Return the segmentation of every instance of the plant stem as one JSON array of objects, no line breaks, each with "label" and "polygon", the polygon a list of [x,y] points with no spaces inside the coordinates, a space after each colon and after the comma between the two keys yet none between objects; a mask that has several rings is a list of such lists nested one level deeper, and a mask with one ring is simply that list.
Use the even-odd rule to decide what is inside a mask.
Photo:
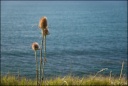
[{"label": "plant stem", "polygon": [[38,84],[38,62],[36,52],[35,50],[35,54],[36,64],[36,74],[37,86]]},{"label": "plant stem", "polygon": [[111,85],[111,81],[112,71],[110,71],[109,82]]},{"label": "plant stem", "polygon": [[124,60],[122,63],[121,73],[120,71],[120,76],[119,80],[121,80],[123,68],[124,66]]},{"label": "plant stem", "polygon": [[43,76],[42,74],[42,79],[44,79],[44,68],[46,60],[46,35],[43,36],[43,41],[44,53],[43,66],[42,72]]},{"label": "plant stem", "polygon": [[41,71],[42,67],[42,50],[43,42],[43,38],[41,41],[40,54],[40,84],[42,81],[41,77],[42,77]]},{"label": "plant stem", "polygon": [[46,61],[46,34],[44,37],[44,65]]}]

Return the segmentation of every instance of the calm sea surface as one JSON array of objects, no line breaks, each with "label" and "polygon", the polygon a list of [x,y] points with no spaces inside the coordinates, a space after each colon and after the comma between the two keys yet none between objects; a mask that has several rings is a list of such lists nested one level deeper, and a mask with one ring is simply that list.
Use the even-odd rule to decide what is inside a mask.
[{"label": "calm sea surface", "polygon": [[[19,70],[21,76],[25,76],[29,78],[35,78],[35,67],[36,69],[35,62],[34,52],[31,48],[31,44],[34,42],[41,44],[41,33],[38,27],[39,19],[43,16],[47,16],[50,35],[47,36],[47,62],[45,66],[45,76],[47,77],[62,76],[67,75],[71,73],[76,76],[84,76],[96,74],[99,71],[104,68],[109,68],[99,74],[109,75],[110,71],[112,71],[112,75],[119,76],[123,60],[125,63],[124,65],[123,76],[127,76],[127,16],[127,1],[109,1],[111,2],[103,1],[104,2],[98,1],[94,2],[94,1],[88,2],[90,1],[41,1],[10,1],[12,2],[6,1],[2,1],[1,4],[1,73],[6,75],[8,71],[16,74]],[[38,58],[40,56],[38,51]]]}]

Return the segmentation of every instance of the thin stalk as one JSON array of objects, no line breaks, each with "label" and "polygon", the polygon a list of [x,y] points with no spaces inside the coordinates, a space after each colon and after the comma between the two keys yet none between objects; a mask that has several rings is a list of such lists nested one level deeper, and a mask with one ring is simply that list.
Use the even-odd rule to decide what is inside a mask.
[{"label": "thin stalk", "polygon": [[[42,36],[43,40],[42,38],[41,44],[40,55],[40,83],[42,83],[42,79],[44,82],[44,68],[46,60],[46,35],[43,34],[43,31],[42,32],[43,35]],[[44,50],[44,58],[42,60],[42,49],[45,49]],[[42,70],[42,75],[41,73]],[[43,47],[44,48],[42,48],[42,47]],[[41,79],[41,77],[42,77],[42,78]]]},{"label": "thin stalk", "polygon": [[109,82],[110,84],[111,82],[112,71],[110,71]]},{"label": "thin stalk", "polygon": [[43,36],[43,41],[44,53],[43,65],[42,72],[42,78],[44,81],[45,76],[44,75],[44,70],[46,59],[46,35]]},{"label": "thin stalk", "polygon": [[36,52],[35,50],[35,54],[36,64],[36,74],[37,86],[38,84],[38,61],[36,53]]},{"label": "thin stalk", "polygon": [[92,80],[101,72],[108,69],[109,68],[103,68],[102,70],[98,71],[92,79]]},{"label": "thin stalk", "polygon": [[41,41],[40,54],[40,83],[42,82],[42,78],[41,80],[42,74],[41,75],[42,66],[42,50],[43,42],[43,38]]},{"label": "thin stalk", "polygon": [[120,76],[119,80],[121,80],[123,68],[124,66],[124,60],[122,63],[121,73],[120,71]]},{"label": "thin stalk", "polygon": [[44,65],[46,61],[46,34],[44,37]]}]

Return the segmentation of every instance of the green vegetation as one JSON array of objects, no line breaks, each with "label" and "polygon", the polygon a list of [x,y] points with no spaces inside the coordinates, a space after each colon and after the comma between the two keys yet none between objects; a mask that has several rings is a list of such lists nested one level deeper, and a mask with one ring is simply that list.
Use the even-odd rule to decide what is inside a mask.
[{"label": "green vegetation", "polygon": [[18,73],[18,77],[15,76],[10,74],[9,72],[7,75],[1,76],[1,81],[0,86],[6,85],[10,86],[8,85],[16,85],[14,86],[21,85],[26,85],[24,86],[28,85],[26,86],[31,85],[44,85],[42,86],[49,85],[47,86],[51,85],[55,85],[56,86],[56,85],[67,86],[74,85],[81,86],[79,85],[90,86],[94,85],[99,86],[113,86],[111,85],[118,86],[122,86],[126,85],[126,86],[128,85],[127,82],[128,82],[127,78],[123,77],[123,73],[122,75],[123,72],[124,62],[122,62],[122,66],[121,68],[119,77],[114,77],[112,76],[112,72],[111,70],[109,76],[103,76],[98,74],[104,71],[109,69],[108,68],[104,68],[99,71],[94,75],[91,75],[87,77],[78,77],[74,76],[71,74],[68,75],[64,77],[59,76],[57,77],[47,79],[47,78],[44,79],[41,84],[39,83],[37,83],[37,79],[31,80],[33,79],[28,79],[24,77],[20,77],[19,75],[19,71]]},{"label": "green vegetation", "polygon": [[[121,86],[122,85],[127,85],[127,79],[126,79],[122,77],[121,79],[119,78],[109,77],[111,76],[107,77],[103,76],[99,75],[101,76],[97,76],[93,77],[95,76],[84,77],[80,78],[81,77],[76,77],[69,75],[68,76],[62,77],[58,77],[47,79],[44,80],[41,85],[63,85],[61,86],[66,85],[66,86],[71,85],[79,85],[77,86],[82,85],[88,85],[86,86],[93,85],[98,85],[98,86],[102,85],[106,86],[104,85],[117,85],[115,86],[119,85]],[[25,78],[26,77],[21,77],[19,78],[15,76],[11,75],[6,75],[1,77],[1,81],[0,86],[7,85],[34,85],[38,84],[36,83],[36,79],[33,80]]]}]

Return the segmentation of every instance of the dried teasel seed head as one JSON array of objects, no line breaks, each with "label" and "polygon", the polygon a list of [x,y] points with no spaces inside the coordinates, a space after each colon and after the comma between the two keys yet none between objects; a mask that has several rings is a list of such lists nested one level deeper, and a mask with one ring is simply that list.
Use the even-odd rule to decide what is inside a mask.
[{"label": "dried teasel seed head", "polygon": [[32,49],[35,51],[40,49],[39,46],[40,45],[36,42],[32,43]]},{"label": "dried teasel seed head", "polygon": [[48,29],[43,29],[43,35],[48,35],[49,33]]},{"label": "dried teasel seed head", "polygon": [[41,18],[39,22],[39,28],[43,29],[47,28],[47,16],[46,18],[45,16]]}]

